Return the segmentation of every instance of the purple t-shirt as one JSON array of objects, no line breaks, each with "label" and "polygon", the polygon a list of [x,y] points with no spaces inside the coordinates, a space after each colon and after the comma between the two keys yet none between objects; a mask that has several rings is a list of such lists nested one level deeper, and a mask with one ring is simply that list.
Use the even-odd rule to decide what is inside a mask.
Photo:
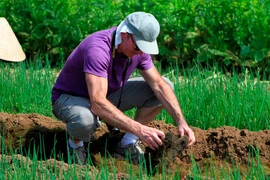
[{"label": "purple t-shirt", "polygon": [[[117,28],[113,26],[113,28],[96,32],[84,39],[69,56],[54,85],[52,89],[52,104],[59,98],[61,94],[68,94],[76,96],[89,97],[88,92],[87,85],[85,79],[85,73],[87,73],[106,78],[108,79],[108,89],[107,96],[118,90],[122,87],[123,73],[128,59],[126,56],[119,54],[115,50],[115,59],[112,58],[112,45],[111,47],[112,32]],[[125,79],[124,83],[128,80],[133,71],[137,68],[143,70],[147,70],[153,66],[152,60],[150,55],[144,53],[141,55],[137,55],[133,56],[130,60],[130,64],[127,70]]]}]

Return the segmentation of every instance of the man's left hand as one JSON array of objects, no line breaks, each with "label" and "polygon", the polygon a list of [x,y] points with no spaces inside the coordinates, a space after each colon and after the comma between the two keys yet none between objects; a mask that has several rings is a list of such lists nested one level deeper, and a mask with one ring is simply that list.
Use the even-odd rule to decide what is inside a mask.
[{"label": "man's left hand", "polygon": [[189,142],[188,146],[190,146],[194,144],[196,140],[195,141],[195,137],[194,133],[190,127],[186,124],[182,125],[178,125],[178,127],[179,133],[181,137],[185,135],[187,135],[189,140]]}]

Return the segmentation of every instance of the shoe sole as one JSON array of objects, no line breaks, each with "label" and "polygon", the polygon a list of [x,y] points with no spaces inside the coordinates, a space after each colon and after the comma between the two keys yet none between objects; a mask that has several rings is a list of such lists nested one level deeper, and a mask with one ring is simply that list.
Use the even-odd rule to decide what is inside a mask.
[{"label": "shoe sole", "polygon": [[114,158],[119,158],[117,159],[125,160],[125,156],[124,158],[122,155],[115,153],[114,154]]}]

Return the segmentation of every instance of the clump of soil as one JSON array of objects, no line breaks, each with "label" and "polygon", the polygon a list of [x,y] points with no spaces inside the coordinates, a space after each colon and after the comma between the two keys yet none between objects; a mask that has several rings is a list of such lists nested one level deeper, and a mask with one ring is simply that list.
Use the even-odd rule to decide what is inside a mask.
[{"label": "clump of soil", "polygon": [[[186,136],[180,138],[177,128],[170,124],[166,124],[162,121],[154,121],[149,125],[163,131],[166,135],[163,145],[156,152],[146,146],[146,158],[147,173],[154,177],[158,177],[165,165],[168,174],[173,174],[180,171],[181,178],[186,178],[190,175],[193,160],[200,168],[201,173],[203,174],[210,161],[218,167],[230,169],[230,164],[238,164],[241,168],[243,175],[247,169],[247,166],[252,156],[258,156],[265,172],[270,173],[270,130],[254,132],[246,130],[240,130],[233,127],[226,126],[214,129],[202,130],[198,128],[192,128],[196,137],[196,144],[187,148],[188,140]],[[54,158],[58,160],[63,158],[66,162],[67,153],[66,149],[67,145],[67,134],[65,128],[65,124],[55,119],[36,114],[16,114],[0,113],[0,135],[4,138],[5,152],[2,152],[0,147],[0,154],[14,153],[14,148],[24,156],[32,155],[28,151],[34,148],[43,148],[43,154],[38,154],[38,158],[41,160]],[[124,132],[114,135],[110,134],[106,126],[103,123],[97,130],[94,135],[91,143],[85,144],[91,157],[92,163],[97,169],[108,155],[113,155],[116,146],[123,136]],[[126,167],[126,161],[115,159],[113,162],[108,160],[107,164],[115,167],[117,171],[119,179],[128,178]],[[134,170],[139,170],[140,166],[131,164]],[[150,164],[152,168],[150,171]]]},{"label": "clump of soil", "polygon": [[[185,149],[186,149],[189,142],[188,143],[188,138],[187,136],[179,137],[178,136],[171,133],[172,132],[168,132],[165,134],[165,138],[163,141],[163,145],[158,148],[160,149],[154,150],[156,151],[150,149],[149,147],[145,149],[146,155],[146,159],[151,159],[151,163],[154,167],[159,168],[159,172],[162,172],[162,168],[166,167],[167,171],[171,172],[171,166],[172,167],[173,167],[177,160],[181,158],[183,158],[184,153],[183,153]],[[175,170],[175,168],[172,172],[173,174]]]}]

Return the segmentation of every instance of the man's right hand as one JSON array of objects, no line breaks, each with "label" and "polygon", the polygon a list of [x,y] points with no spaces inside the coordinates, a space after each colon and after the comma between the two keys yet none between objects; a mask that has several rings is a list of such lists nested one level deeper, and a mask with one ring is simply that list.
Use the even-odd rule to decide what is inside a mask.
[{"label": "man's right hand", "polygon": [[164,140],[165,136],[164,132],[160,130],[150,127],[143,125],[142,124],[141,129],[138,135],[139,138],[142,142],[147,144],[152,150],[156,150],[160,145],[161,147],[163,143],[161,142]]}]

